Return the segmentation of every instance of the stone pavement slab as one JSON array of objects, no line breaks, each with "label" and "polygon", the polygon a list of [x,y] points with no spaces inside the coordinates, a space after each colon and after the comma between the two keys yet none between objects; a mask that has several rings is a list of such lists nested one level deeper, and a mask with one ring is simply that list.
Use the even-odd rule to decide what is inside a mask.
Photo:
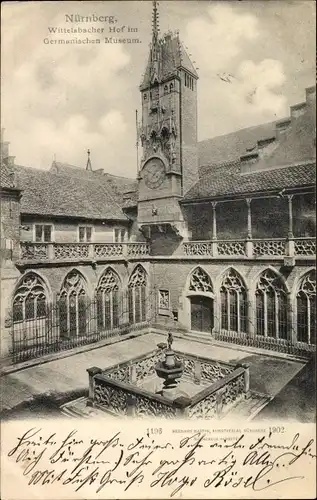
[{"label": "stone pavement slab", "polygon": [[[80,391],[88,391],[88,379],[87,368],[97,366],[103,369],[113,365],[147,353],[156,348],[158,343],[167,340],[161,334],[149,333],[138,337],[66,357],[20,370],[1,377],[2,406],[1,411],[11,409],[39,395],[60,394],[65,395]],[[267,355],[251,354],[238,347],[234,349],[217,345],[206,344],[183,338],[175,338],[173,346],[176,350],[194,355],[207,357],[221,361],[236,363],[242,361],[250,363],[250,371],[251,389],[274,396],[299,372],[305,363],[281,358],[274,358]]]}]

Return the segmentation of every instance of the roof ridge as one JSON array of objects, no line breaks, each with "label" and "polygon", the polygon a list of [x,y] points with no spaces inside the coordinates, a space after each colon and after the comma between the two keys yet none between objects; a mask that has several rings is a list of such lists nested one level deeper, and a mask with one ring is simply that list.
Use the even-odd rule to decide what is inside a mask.
[{"label": "roof ridge", "polygon": [[198,145],[204,142],[210,141],[220,137],[224,137],[228,136],[232,134],[236,134],[239,132],[243,132],[247,130],[256,129],[260,127],[264,127],[270,125],[276,124],[279,120],[284,120],[289,117],[285,117],[278,120],[275,120],[262,123],[243,128],[239,128],[230,132],[211,137],[198,141]]},{"label": "roof ridge", "polygon": [[260,170],[256,170],[251,172],[241,173],[243,177],[247,175],[254,175],[263,173],[267,173],[273,171],[288,169],[307,166],[312,166],[317,161],[312,159],[313,160],[307,160],[302,162],[298,162],[290,164],[277,166],[266,168],[264,168]]}]

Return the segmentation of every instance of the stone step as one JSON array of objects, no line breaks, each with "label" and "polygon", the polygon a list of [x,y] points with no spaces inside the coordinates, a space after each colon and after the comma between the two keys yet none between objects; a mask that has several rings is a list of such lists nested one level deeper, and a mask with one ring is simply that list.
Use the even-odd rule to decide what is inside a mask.
[{"label": "stone step", "polygon": [[241,400],[234,406],[230,412],[230,417],[238,416],[239,418],[244,417],[248,420],[251,420],[271,401],[272,397],[265,395],[255,393],[251,393],[250,397],[246,399]]}]

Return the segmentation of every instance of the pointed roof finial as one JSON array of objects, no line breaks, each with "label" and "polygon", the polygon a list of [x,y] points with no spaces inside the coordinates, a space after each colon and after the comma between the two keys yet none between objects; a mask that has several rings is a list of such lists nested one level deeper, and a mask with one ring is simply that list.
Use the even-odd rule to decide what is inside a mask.
[{"label": "pointed roof finial", "polygon": [[157,48],[159,32],[159,20],[158,7],[157,9],[158,4],[157,0],[153,0],[152,24],[152,42],[153,60],[157,60]]},{"label": "pointed roof finial", "polygon": [[87,157],[88,155],[87,159],[86,170],[88,171],[92,171],[92,168],[90,156],[90,151],[88,148],[87,153]]},{"label": "pointed roof finial", "polygon": [[157,0],[153,0],[153,4],[152,23],[152,36],[154,40],[154,37],[157,41],[159,29],[159,20],[158,7],[157,9],[158,4]]}]

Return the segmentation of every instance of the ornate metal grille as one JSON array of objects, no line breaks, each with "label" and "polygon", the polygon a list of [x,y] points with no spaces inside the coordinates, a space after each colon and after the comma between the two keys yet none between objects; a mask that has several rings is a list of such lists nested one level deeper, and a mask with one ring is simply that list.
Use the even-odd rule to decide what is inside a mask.
[{"label": "ornate metal grille", "polygon": [[120,282],[117,274],[109,267],[102,276],[99,282],[96,293],[97,313],[97,317],[98,329],[104,329],[108,330],[119,327],[119,286]]},{"label": "ornate metal grille", "polygon": [[280,278],[271,270],[266,270],[261,275],[257,283],[256,296],[256,331],[257,335],[283,339],[288,339],[288,301],[284,285]]},{"label": "ornate metal grille", "polygon": [[221,329],[239,332],[247,332],[247,324],[248,312],[247,295],[244,283],[238,273],[233,269],[229,269],[223,278],[220,290],[221,300]]},{"label": "ornate metal grille", "polygon": [[305,342],[309,344],[316,344],[316,275],[315,271],[311,271],[302,278],[296,297],[297,321],[297,340],[300,342]]},{"label": "ornate metal grille", "polygon": [[130,323],[140,323],[146,321],[146,299],[147,281],[147,277],[146,273],[144,269],[141,265],[138,265],[130,277],[128,287],[128,296],[129,318]]},{"label": "ornate metal grille", "polygon": [[209,276],[202,268],[198,267],[192,272],[192,273],[190,277],[189,288],[190,291],[199,292],[213,292],[213,289],[211,280]]}]

